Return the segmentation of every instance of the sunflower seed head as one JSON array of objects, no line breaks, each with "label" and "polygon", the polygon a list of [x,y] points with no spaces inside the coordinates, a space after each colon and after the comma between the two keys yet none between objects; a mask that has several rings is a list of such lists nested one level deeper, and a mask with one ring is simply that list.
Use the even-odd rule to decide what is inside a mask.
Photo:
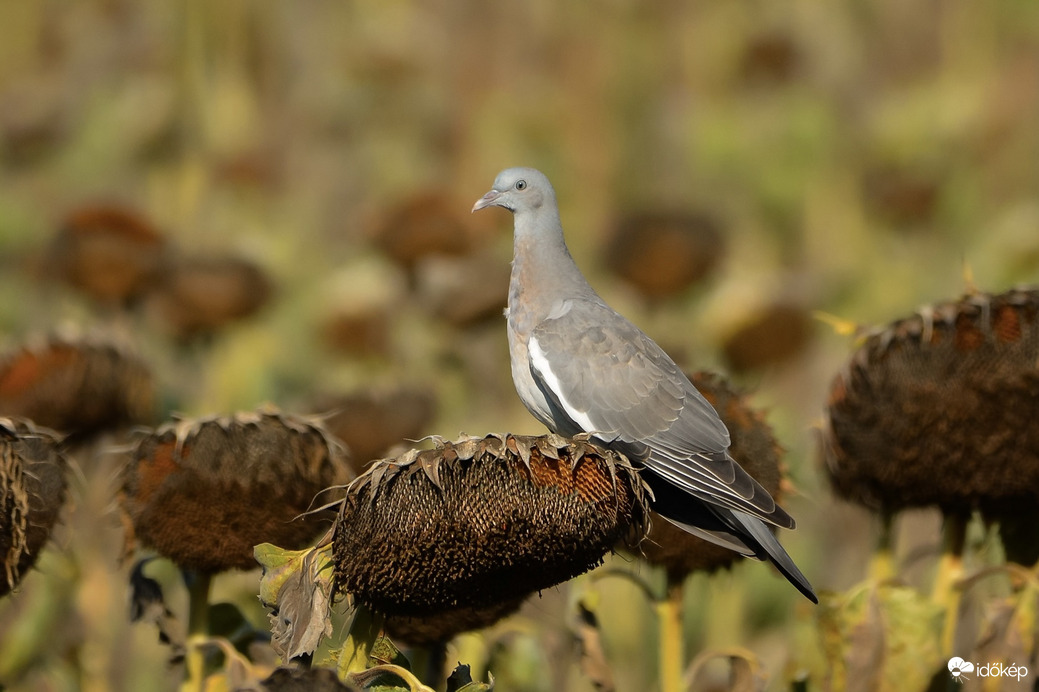
[{"label": "sunflower seed head", "polygon": [[123,473],[122,505],[132,524],[136,540],[158,551],[183,567],[210,572],[254,567],[253,546],[266,541],[287,548],[302,548],[326,527],[331,512],[308,513],[319,504],[314,498],[327,489],[352,479],[342,445],[314,419],[286,414],[270,407],[234,415],[175,420],[141,436]]},{"label": "sunflower seed head", "polygon": [[0,596],[5,595],[19,582],[26,571],[32,567],[57,521],[65,497],[67,460],[61,448],[61,438],[57,433],[38,427],[29,420],[10,418],[0,418],[0,569]]},{"label": "sunflower seed head", "polygon": [[821,452],[833,489],[841,496],[874,509],[896,510],[908,507],[936,505],[950,512],[1031,506],[1039,499],[1039,432],[1033,423],[1039,411],[1039,289],[1022,287],[1000,294],[973,293],[955,301],[926,307],[911,316],[872,331],[831,384]]},{"label": "sunflower seed head", "polygon": [[338,589],[390,616],[423,618],[452,610],[493,608],[565,580],[598,564],[615,543],[624,537],[639,541],[647,527],[647,492],[641,480],[625,458],[609,450],[555,436],[488,435],[481,438],[467,437],[424,450],[411,450],[397,458],[378,461],[350,485],[335,528],[336,580]]}]

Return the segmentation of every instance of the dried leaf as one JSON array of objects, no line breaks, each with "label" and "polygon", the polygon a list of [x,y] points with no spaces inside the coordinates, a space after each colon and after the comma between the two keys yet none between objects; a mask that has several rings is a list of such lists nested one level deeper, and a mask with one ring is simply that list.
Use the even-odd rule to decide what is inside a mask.
[{"label": "dried leaf", "polygon": [[527,436],[522,438],[514,438],[515,442],[516,451],[518,455],[523,462],[528,471],[530,471],[531,445]]},{"label": "dried leaf", "polygon": [[500,436],[492,434],[484,437],[481,442],[480,451],[481,454],[488,453],[498,458],[503,457],[505,448],[504,439]]},{"label": "dried leaf", "polygon": [[459,458],[463,460],[471,460],[475,455],[479,447],[480,439],[470,437],[454,443],[454,448]]},{"label": "dried leaf", "polygon": [[374,500],[390,465],[382,462],[376,462],[371,468],[369,473],[370,483],[370,500]]},{"label": "dried leaf", "polygon": [[395,665],[406,669],[411,670],[411,666],[408,660],[395,645],[389,637],[385,636],[379,636],[375,641],[369,653],[368,659],[370,663],[381,665]]},{"label": "dried leaf", "polygon": [[942,609],[912,588],[895,584],[869,583],[855,587],[845,594],[833,594],[823,599],[819,613],[819,625],[823,638],[824,651],[829,665],[829,689],[893,692],[908,689],[925,689],[933,672],[943,664],[940,648]]},{"label": "dried leaf", "polygon": [[732,692],[763,692],[767,687],[768,680],[764,674],[760,662],[754,654],[741,648],[731,648],[727,649],[713,650],[701,652],[690,664],[685,676],[685,688],[694,689],[693,685],[704,666],[711,660],[718,658],[727,658],[730,663],[730,679],[728,689]]},{"label": "dried leaf", "polygon": [[545,436],[546,443],[553,445],[558,449],[566,449],[569,445],[569,439],[555,433],[550,433]]},{"label": "dried leaf", "polygon": [[273,611],[269,616],[272,623],[272,646],[286,660],[305,654],[313,653],[322,638],[332,633],[328,614],[332,591],[332,548],[329,544],[302,551],[285,551],[269,544],[256,545],[255,555],[263,570],[260,587],[260,600]]},{"label": "dried leaf", "polygon": [[[559,450],[566,447],[565,442],[561,446],[558,442],[555,435],[549,435],[544,438],[537,447],[544,457],[555,460],[560,458]],[[559,437],[559,442],[563,439]]]},{"label": "dried leaf", "polygon": [[429,455],[423,454],[418,457],[418,463],[429,479],[437,488],[442,490],[442,487],[439,475],[439,456],[431,459]]},{"label": "dried leaf", "polygon": [[[1032,574],[1023,587],[1009,597],[990,604],[983,633],[977,644],[977,648],[970,660],[990,663],[1001,663],[1007,666],[1016,665],[1027,665],[1034,660],[1037,613],[1039,606],[1039,583]],[[1003,682],[1005,689],[1016,690],[1015,683],[1021,682],[1020,689],[1031,689],[1031,683],[1023,677],[1020,681],[1010,679]]]},{"label": "dried leaf", "polygon": [[577,620],[573,626],[574,632],[580,647],[581,657],[580,661],[582,670],[591,682],[595,689],[604,692],[610,692],[616,689],[613,673],[605,655],[600,627],[596,613],[596,605],[587,593],[577,604],[578,610]]},{"label": "dried leaf", "polygon": [[494,680],[492,675],[488,674],[489,683],[474,682],[472,679],[470,665],[459,664],[448,678],[447,683],[446,692],[484,692],[493,690],[494,686]]},{"label": "dried leaf", "polygon": [[130,622],[143,622],[155,624],[158,630],[160,642],[171,647],[171,661],[178,661],[183,657],[185,650],[185,635],[180,624],[165,603],[161,585],[156,581],[144,575],[143,570],[151,558],[138,561],[131,570],[129,586],[130,590]]}]

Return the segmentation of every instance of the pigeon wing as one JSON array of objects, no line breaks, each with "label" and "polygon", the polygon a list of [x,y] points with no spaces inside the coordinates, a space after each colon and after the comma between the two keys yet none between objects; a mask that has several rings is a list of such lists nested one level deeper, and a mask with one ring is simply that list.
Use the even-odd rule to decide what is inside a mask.
[{"label": "pigeon wing", "polygon": [[648,336],[602,302],[571,299],[535,327],[527,344],[531,373],[539,389],[551,403],[557,432],[573,434],[582,431],[620,448],[671,483],[705,502],[745,512],[780,526],[793,526],[792,518],[727,454],[729,434],[715,411],[666,353]]}]

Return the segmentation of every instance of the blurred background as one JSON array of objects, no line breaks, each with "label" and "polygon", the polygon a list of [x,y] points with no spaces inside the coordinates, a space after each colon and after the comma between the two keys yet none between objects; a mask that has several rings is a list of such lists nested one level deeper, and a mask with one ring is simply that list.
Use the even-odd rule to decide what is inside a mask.
[{"label": "blurred background", "polygon": [[[81,0],[0,4],[0,331],[10,345],[60,327],[119,340],[150,365],[160,399],[156,419],[250,409],[268,401],[290,410],[326,410],[337,397],[361,391],[421,404],[412,429],[394,430],[397,440],[430,434],[541,433],[512,391],[503,318],[513,222],[503,210],[468,214],[500,169],[520,164],[541,168],[555,184],[572,254],[605,299],[655,338],[683,367],[728,373],[763,409],[785,451],[790,480],[787,504],[800,526],[782,540],[818,589],[844,591],[863,578],[874,538],[869,514],[833,499],[819,470],[817,434],[830,382],[854,344],[815,315],[817,310],[864,326],[888,321],[966,291],[965,265],[981,290],[998,291],[1039,278],[1039,5],[1030,0],[966,4],[941,0],[665,2],[411,2]],[[64,527],[20,592],[0,603],[2,628],[26,630],[57,608],[67,625],[24,665],[9,690],[175,688],[153,627],[127,625],[119,521],[109,505],[112,477],[93,478],[80,458],[81,476],[74,484],[70,511],[97,510]],[[709,580],[694,576],[686,592],[689,652],[736,644],[754,651],[773,678],[815,663],[814,612],[784,581],[759,564],[747,564]],[[544,680],[569,680],[567,690],[592,689],[578,670],[562,614],[568,587],[560,587],[501,626],[483,651],[512,651],[491,666],[503,689],[553,689]],[[609,606],[598,613],[620,689],[646,689],[655,676],[652,609],[630,583],[602,581]],[[98,229],[138,241],[127,253],[135,261],[153,245],[185,272],[183,291],[169,273],[148,273],[131,289],[104,292],[71,270],[69,241]],[[900,522],[902,554],[937,554],[940,518],[922,510]],[[216,596],[239,604],[259,628],[267,621],[255,598],[257,574],[217,580]],[[211,268],[224,261],[249,267],[244,285]],[[59,605],[44,602],[55,579],[72,585]],[[233,305],[210,319],[197,316],[219,300]],[[76,531],[113,535],[77,546]],[[174,611],[176,579],[167,574]]]}]

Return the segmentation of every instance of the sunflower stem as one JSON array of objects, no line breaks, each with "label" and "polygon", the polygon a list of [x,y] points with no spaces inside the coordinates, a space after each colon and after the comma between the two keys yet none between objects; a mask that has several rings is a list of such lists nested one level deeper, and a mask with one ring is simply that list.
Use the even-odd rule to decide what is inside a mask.
[{"label": "sunflower stem", "polygon": [[894,554],[894,514],[884,509],[880,514],[880,529],[876,547],[869,566],[869,574],[871,579],[876,582],[884,582],[896,577]]},{"label": "sunflower stem", "polygon": [[963,576],[963,555],[966,539],[968,517],[961,514],[951,514],[946,516],[943,531],[943,543],[942,554],[938,564],[932,594],[932,601],[944,607],[945,613],[941,639],[942,655],[951,656],[953,652],[962,596],[962,590],[957,584]]},{"label": "sunflower stem", "polygon": [[679,579],[672,579],[669,574],[666,595],[655,603],[657,614],[659,637],[659,672],[661,692],[682,692],[684,639],[683,634],[682,604],[683,598],[683,581]]},{"label": "sunflower stem", "polygon": [[186,657],[186,680],[182,689],[201,692],[205,686],[205,652],[202,644],[209,632],[208,609],[212,575],[208,573],[193,572],[185,576],[188,584],[189,602],[188,635]]},{"label": "sunflower stem", "polygon": [[438,641],[431,644],[414,649],[409,656],[414,671],[421,671],[421,680],[435,689],[440,689],[446,679],[447,641]]}]

